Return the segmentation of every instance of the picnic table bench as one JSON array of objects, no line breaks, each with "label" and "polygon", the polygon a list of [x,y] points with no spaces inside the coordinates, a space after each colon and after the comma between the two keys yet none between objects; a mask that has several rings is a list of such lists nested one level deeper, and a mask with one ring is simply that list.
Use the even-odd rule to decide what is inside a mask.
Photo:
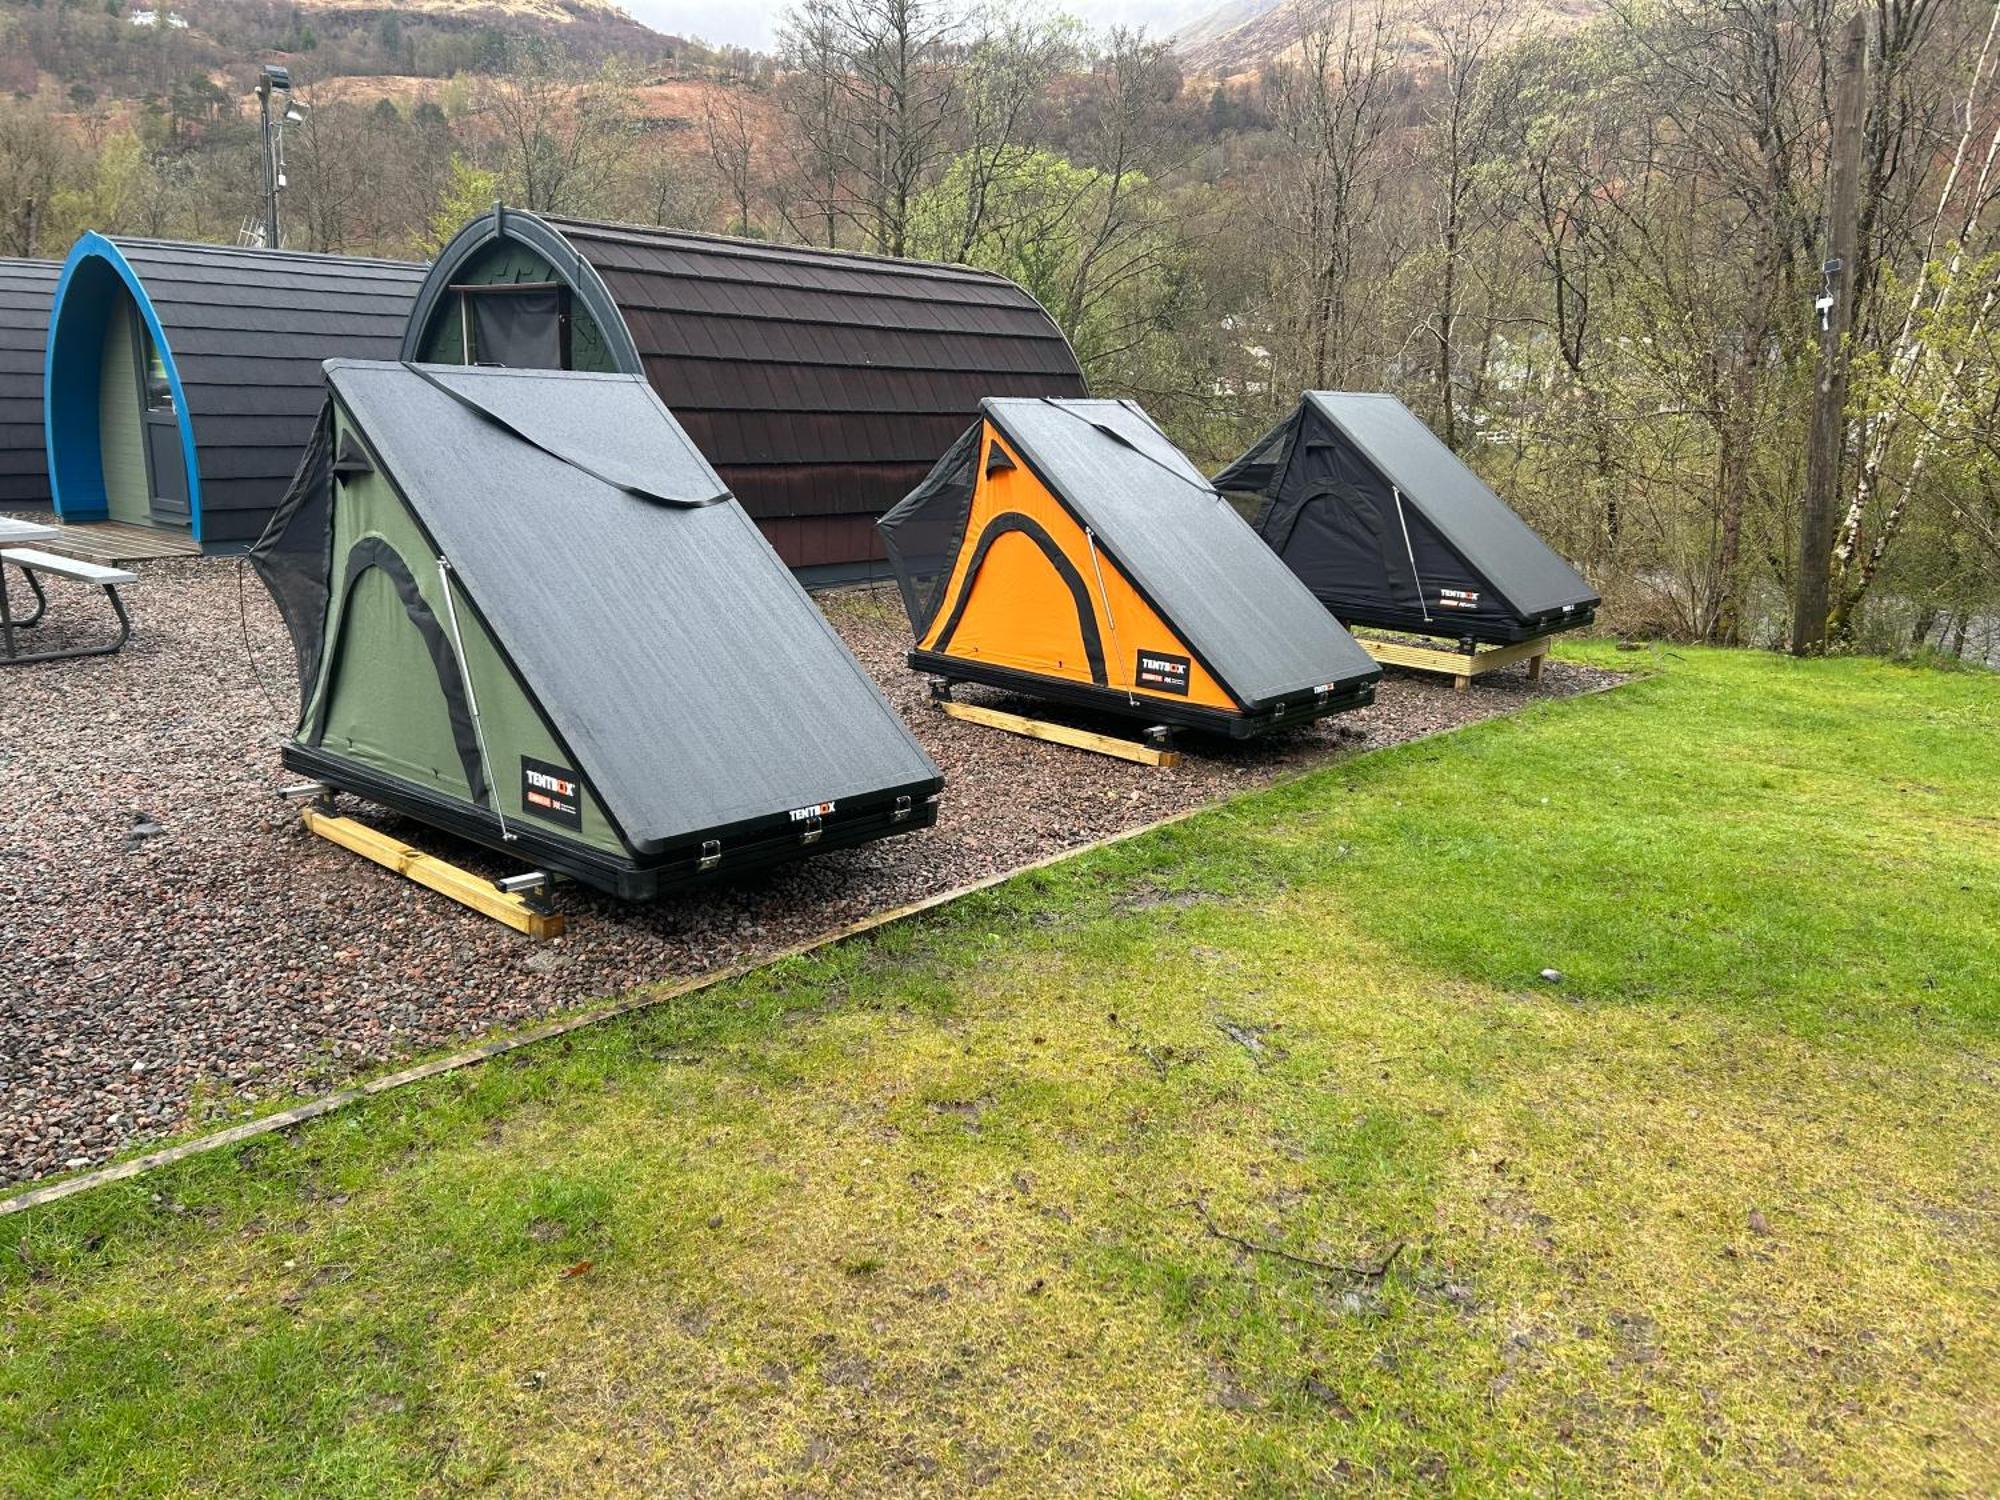
[{"label": "picnic table bench", "polygon": [[[53,539],[61,534],[52,527],[0,518],[0,665],[13,665],[112,654],[128,641],[132,624],[117,588],[138,581],[134,573],[25,546],[11,546],[6,543]],[[43,574],[67,578],[100,588],[108,600],[118,623],[117,637],[107,643],[38,651],[18,651],[15,632],[40,625],[47,610],[47,598],[39,577]],[[21,570],[35,599],[33,611],[20,619],[13,618],[5,571],[9,563]]]}]

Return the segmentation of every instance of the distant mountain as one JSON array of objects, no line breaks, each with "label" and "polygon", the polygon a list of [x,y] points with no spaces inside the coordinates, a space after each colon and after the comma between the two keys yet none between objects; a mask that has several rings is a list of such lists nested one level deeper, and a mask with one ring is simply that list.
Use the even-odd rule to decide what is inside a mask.
[{"label": "distant mountain", "polygon": [[177,121],[199,120],[221,96],[248,90],[262,62],[284,59],[311,79],[419,75],[436,78],[503,67],[511,42],[544,37],[587,62],[619,54],[649,63],[681,57],[688,45],[644,26],[612,0],[106,0],[102,5],[75,0],[0,0],[0,88],[24,98],[40,95],[58,104],[87,110],[125,102],[172,99]]},{"label": "distant mountain", "polygon": [[308,16],[330,14],[373,17],[395,14],[402,23],[424,20],[521,28],[583,26],[632,31],[650,36],[655,34],[610,0],[293,0],[294,8]]},{"label": "distant mountain", "polygon": [[[1176,30],[1170,39],[1188,74],[1224,78],[1257,71],[1296,49],[1299,39],[1299,0],[1226,0],[1221,6]],[[1517,29],[1531,22],[1539,28],[1578,26],[1603,11],[1602,0],[1525,0],[1511,21]],[[1423,45],[1406,37],[1404,51],[1422,55]]]}]

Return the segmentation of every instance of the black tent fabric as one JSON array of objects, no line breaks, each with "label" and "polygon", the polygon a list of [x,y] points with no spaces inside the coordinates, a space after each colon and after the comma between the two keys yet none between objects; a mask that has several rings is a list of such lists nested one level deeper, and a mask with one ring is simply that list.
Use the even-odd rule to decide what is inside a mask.
[{"label": "black tent fabric", "polygon": [[1218,490],[1262,496],[1252,525],[1323,604],[1344,622],[1494,642],[1514,641],[1587,624],[1600,600],[1595,591],[1397,399],[1383,393],[1309,392],[1289,417],[1213,478]]},{"label": "black tent fabric", "polygon": [[977,422],[959,437],[916,488],[879,520],[878,529],[918,637],[922,638],[939,609],[963,538],[977,482],[976,472],[982,429]]},{"label": "black tent fabric", "polygon": [[334,474],[355,461],[350,452],[334,457],[332,409],[322,410],[290,486],[247,557],[270,592],[291,637],[296,654],[301,710],[303,714],[323,647],[323,634],[329,597],[333,541],[332,508]]},{"label": "black tent fabric", "polygon": [[[849,841],[841,820],[873,818],[867,838],[929,823],[943,779],[883,696],[645,381],[633,376],[335,360],[326,363],[331,414],[252,559],[293,629],[309,683],[323,676],[319,624],[357,546],[337,520],[327,438],[333,424],[364,439],[364,460],[393,488],[435,557],[396,563],[436,581],[448,571],[472,623],[489,638],[643,872],[651,857],[680,856],[695,842],[732,837],[798,844],[797,823],[827,821],[826,847]],[[617,880],[622,895],[652,894],[649,875]],[[287,763],[319,775],[323,769],[294,742]],[[440,824],[485,838],[461,812]],[[371,781],[352,788],[399,806]]]}]

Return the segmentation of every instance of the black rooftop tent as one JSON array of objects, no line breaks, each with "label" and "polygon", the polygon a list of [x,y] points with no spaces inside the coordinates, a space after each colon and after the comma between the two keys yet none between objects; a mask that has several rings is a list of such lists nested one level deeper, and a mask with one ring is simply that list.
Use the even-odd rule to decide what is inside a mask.
[{"label": "black rooftop tent", "polygon": [[1262,496],[1252,525],[1330,612],[1346,623],[1498,643],[1526,640],[1589,623],[1599,595],[1401,402],[1387,393],[1308,392],[1288,418],[1213,479],[1218,490]]},{"label": "black rooftop tent", "polygon": [[1370,702],[1381,670],[1267,550],[1189,460],[1134,402],[1111,400],[991,397],[980,404],[981,417],[912,493],[879,523],[917,638],[911,666],[945,679],[973,681],[1148,719],[1244,737]]},{"label": "black rooftop tent", "polygon": [[46,507],[50,500],[43,415],[43,366],[51,305],[60,267],[51,261],[0,259],[0,510],[24,507]]},{"label": "black rooftop tent", "polygon": [[662,403],[641,377],[334,360],[325,365],[329,398],[292,488],[251,555],[289,625],[300,660],[301,715],[283,762],[315,779],[628,898],[643,899],[708,872],[730,873],[933,823],[939,772]]}]

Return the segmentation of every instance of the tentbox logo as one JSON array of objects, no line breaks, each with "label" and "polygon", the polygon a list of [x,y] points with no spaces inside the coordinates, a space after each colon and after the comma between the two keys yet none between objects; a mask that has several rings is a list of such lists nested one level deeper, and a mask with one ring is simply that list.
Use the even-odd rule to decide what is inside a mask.
[{"label": "tentbox logo", "polygon": [[1138,687],[1187,697],[1189,691],[1191,661],[1189,657],[1153,651],[1141,650],[1136,655],[1135,682]]},{"label": "tentbox logo", "polygon": [[524,810],[531,815],[568,828],[580,830],[582,825],[580,780],[575,772],[564,767],[523,756],[521,760],[521,799]]}]

